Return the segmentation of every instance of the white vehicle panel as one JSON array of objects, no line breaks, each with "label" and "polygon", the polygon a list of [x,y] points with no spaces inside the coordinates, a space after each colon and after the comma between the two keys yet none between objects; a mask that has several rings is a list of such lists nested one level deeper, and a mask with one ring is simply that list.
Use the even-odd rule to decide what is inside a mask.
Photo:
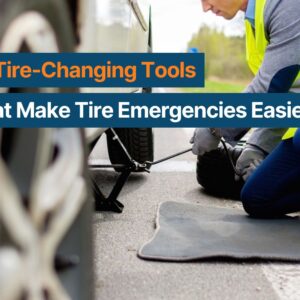
[{"label": "white vehicle panel", "polygon": [[[82,43],[78,49],[81,52],[116,53],[123,53],[131,52],[148,53],[149,15],[149,3],[145,0],[89,0],[87,1],[81,0],[81,13],[80,17],[81,31],[80,29]],[[84,88],[80,90],[83,92],[106,93],[118,92],[125,93],[135,92],[142,87],[136,88]],[[88,37],[94,36],[93,41]],[[144,19],[144,22],[139,21]],[[143,28],[142,23],[145,23]]]}]

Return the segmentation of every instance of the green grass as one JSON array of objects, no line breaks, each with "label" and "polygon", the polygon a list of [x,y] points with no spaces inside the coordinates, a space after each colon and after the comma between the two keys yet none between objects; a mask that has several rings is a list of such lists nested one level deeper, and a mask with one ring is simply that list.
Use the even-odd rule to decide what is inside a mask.
[{"label": "green grass", "polygon": [[198,93],[238,93],[243,91],[246,86],[239,83],[231,83],[219,81],[211,80],[205,80],[205,88],[187,88],[183,89],[183,92]]}]

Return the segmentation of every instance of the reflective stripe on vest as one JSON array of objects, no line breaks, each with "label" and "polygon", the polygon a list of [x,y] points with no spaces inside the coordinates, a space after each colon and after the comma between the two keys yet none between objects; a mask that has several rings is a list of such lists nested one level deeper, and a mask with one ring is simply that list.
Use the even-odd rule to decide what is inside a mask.
[{"label": "reflective stripe on vest", "polygon": [[289,128],[282,138],[283,140],[288,139],[294,137],[295,134],[298,128]]},{"label": "reflective stripe on vest", "polygon": [[[264,17],[264,13],[265,5],[267,0],[256,0],[255,9],[255,34],[253,28],[251,24],[248,20],[245,20],[246,34],[246,57],[248,65],[254,75],[256,75],[263,61],[264,55],[267,47],[269,43],[265,35]],[[297,128],[290,128],[285,134],[282,139],[292,138],[296,132]],[[300,78],[300,73],[299,73],[296,80]]]}]

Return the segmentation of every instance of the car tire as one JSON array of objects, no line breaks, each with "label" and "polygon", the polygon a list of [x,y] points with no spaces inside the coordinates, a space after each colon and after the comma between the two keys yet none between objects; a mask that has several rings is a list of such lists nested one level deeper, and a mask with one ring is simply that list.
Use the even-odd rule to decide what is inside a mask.
[{"label": "car tire", "polygon": [[[197,158],[196,174],[198,183],[203,187],[206,192],[214,196],[234,199],[239,201],[240,197],[240,192],[242,188],[244,183],[242,180],[236,181],[234,177],[235,175],[233,168],[228,158],[225,150],[223,146],[215,150],[209,152]],[[231,157],[234,165],[242,151],[242,147],[230,147],[229,145],[228,150],[229,154]]]},{"label": "car tire", "polygon": [[87,188],[87,197],[79,213],[63,239],[58,249],[57,254],[57,258],[72,257],[77,261],[74,265],[58,271],[58,275],[64,287],[72,300],[77,300],[94,299],[94,271],[93,264],[94,260],[93,239],[92,220],[94,208],[94,200],[91,189],[90,175],[87,163],[88,151],[85,136],[83,129],[78,129],[78,138],[80,138],[82,147],[84,151],[83,172],[82,176],[85,180]]},{"label": "car tire", "polygon": [[[154,155],[153,137],[152,128],[116,128],[115,130],[120,139],[124,145],[128,152],[134,160],[140,163],[147,161],[153,161]],[[129,160],[122,148],[117,141],[113,139],[113,135],[110,130],[107,133],[107,141],[109,157],[112,164],[129,164]],[[116,171],[122,171],[118,168],[115,168]]]}]

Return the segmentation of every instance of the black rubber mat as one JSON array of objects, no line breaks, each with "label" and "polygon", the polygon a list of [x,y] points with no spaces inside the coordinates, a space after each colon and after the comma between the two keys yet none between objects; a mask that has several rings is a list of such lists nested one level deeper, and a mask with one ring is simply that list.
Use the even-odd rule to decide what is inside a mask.
[{"label": "black rubber mat", "polygon": [[157,228],[153,238],[141,248],[137,255],[141,258],[155,260],[170,261],[219,260],[217,261],[230,259],[245,260],[253,259],[255,260],[300,261],[300,221],[298,217],[286,217],[278,219],[254,219],[247,216],[242,210],[234,209],[206,207],[194,204],[173,202],[164,202],[159,207],[157,219]]}]

